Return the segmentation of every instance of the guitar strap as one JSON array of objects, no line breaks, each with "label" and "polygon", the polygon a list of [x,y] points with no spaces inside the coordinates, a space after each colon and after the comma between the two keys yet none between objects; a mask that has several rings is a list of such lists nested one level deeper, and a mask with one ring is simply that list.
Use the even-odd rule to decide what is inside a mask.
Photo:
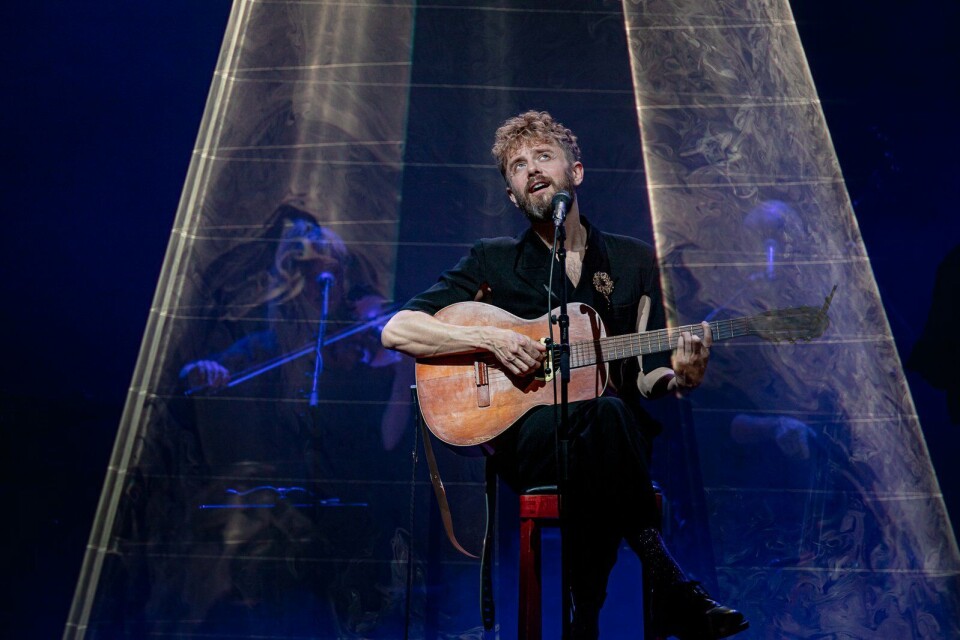
[{"label": "guitar strap", "polygon": [[420,426],[423,438],[425,454],[428,464],[431,481],[440,512],[443,525],[448,538],[453,546],[460,552],[470,558],[477,558],[477,556],[465,550],[457,540],[454,530],[451,512],[442,480],[440,476],[431,441],[431,435],[417,405],[417,420]]},{"label": "guitar strap", "polygon": [[[481,611],[485,630],[492,630],[495,622],[495,608],[492,585],[492,564],[494,516],[496,509],[496,497],[497,483],[495,469],[488,459],[485,466],[486,523],[481,561]],[[476,559],[478,557],[464,549],[456,537],[452,520],[452,515],[432,445],[432,436],[421,414],[414,384],[411,389],[416,411],[416,419],[420,427],[432,485],[441,515],[441,519],[448,539],[457,550],[468,557]]]}]

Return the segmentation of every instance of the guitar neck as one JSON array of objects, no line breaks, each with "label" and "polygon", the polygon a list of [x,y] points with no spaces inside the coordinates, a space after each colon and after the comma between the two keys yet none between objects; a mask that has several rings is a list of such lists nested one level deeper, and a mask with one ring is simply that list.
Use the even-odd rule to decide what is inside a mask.
[{"label": "guitar neck", "polygon": [[[703,325],[697,324],[646,332],[606,337],[596,341],[587,341],[571,344],[570,368],[596,365],[598,361],[607,362],[633,357],[674,350],[682,333],[688,333],[704,338]],[[710,327],[713,340],[718,341],[756,334],[751,324],[751,317],[710,322]]]}]

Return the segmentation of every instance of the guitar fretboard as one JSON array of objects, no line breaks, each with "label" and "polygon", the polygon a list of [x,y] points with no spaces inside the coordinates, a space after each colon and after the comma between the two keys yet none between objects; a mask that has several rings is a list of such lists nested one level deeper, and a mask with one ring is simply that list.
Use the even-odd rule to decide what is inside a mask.
[{"label": "guitar fretboard", "polygon": [[[595,365],[599,362],[609,362],[621,359],[674,350],[682,333],[688,332],[703,339],[704,333],[702,325],[697,324],[640,333],[627,334],[603,338],[599,340],[579,342],[571,345],[570,367],[574,368]],[[755,330],[751,324],[751,317],[710,322],[710,327],[713,340],[718,341],[755,334]]]}]

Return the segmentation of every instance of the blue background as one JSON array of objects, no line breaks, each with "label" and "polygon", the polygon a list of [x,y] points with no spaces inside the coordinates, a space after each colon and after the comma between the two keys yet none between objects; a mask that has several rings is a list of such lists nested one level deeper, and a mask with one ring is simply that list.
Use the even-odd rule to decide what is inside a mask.
[{"label": "blue background", "polygon": [[[0,8],[4,77],[2,202],[4,210],[2,235],[3,365],[0,392],[0,495],[4,508],[0,545],[0,636],[23,638],[59,637],[65,619],[186,172],[231,4],[228,0],[89,3],[42,0]],[[960,240],[957,204],[960,200],[960,125],[957,120],[960,91],[960,47],[950,33],[960,17],[960,2],[797,2],[794,12],[901,357],[905,358],[925,325],[937,265]],[[907,374],[955,528],[960,514],[960,471],[953,462],[960,447],[960,427],[949,424],[943,396],[914,374]]]}]

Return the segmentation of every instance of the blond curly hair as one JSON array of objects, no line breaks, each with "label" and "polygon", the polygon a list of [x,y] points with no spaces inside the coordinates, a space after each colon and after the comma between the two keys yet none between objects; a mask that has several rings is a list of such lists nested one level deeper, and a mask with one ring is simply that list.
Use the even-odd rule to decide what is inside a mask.
[{"label": "blond curly hair", "polygon": [[560,146],[571,164],[580,160],[580,151],[575,134],[546,111],[536,111],[530,110],[505,121],[496,131],[494,143],[491,152],[497,162],[502,176],[506,177],[506,165],[509,155],[518,148],[526,144],[545,141],[554,143]]}]

